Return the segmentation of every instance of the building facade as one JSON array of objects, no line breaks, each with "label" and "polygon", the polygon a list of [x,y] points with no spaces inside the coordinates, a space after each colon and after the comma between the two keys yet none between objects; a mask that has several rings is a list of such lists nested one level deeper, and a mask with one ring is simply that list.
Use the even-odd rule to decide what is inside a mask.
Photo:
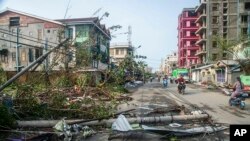
[{"label": "building facade", "polygon": [[[48,50],[58,45],[59,43],[58,32],[64,28],[63,24],[59,22],[40,17],[11,9],[6,9],[0,13],[0,60],[2,68],[6,71],[17,71],[18,68],[19,72],[22,68],[27,66],[43,54],[46,50],[46,45]],[[44,65],[40,65],[36,70],[42,70]],[[52,62],[52,57],[53,56],[49,55],[49,62]],[[48,42],[45,42],[47,38]],[[59,68],[60,63],[57,67]]]},{"label": "building facade", "polygon": [[192,64],[196,64],[197,63],[198,57],[195,55],[199,47],[195,44],[198,39],[198,36],[194,33],[197,31],[198,27],[195,22],[197,19],[197,15],[195,11],[195,8],[184,8],[181,14],[179,15],[178,20],[178,66],[180,67],[184,67],[189,68]]},{"label": "building facade", "polygon": [[199,50],[196,54],[199,58],[198,64],[210,64],[220,60],[227,59],[232,59],[232,54],[228,54],[227,52],[223,52],[221,45],[220,46],[222,40],[228,43],[234,42],[247,35],[249,31],[249,19],[250,1],[248,0],[200,0],[200,4],[195,11],[198,13],[198,18],[195,22],[199,25],[199,29],[195,33],[199,35],[199,40],[195,43],[199,46]]},{"label": "building facade", "polygon": [[111,37],[108,29],[106,29],[105,25],[101,24],[100,25],[100,20],[96,17],[93,17],[89,18],[81,18],[67,19],[55,20],[62,23],[66,26],[65,32],[65,36],[70,38],[72,42],[72,46],[76,53],[74,59],[75,57],[75,60],[76,66],[85,70],[93,70],[101,71],[107,69],[109,62],[109,49]]},{"label": "building facade", "polygon": [[173,70],[176,68],[177,68],[178,62],[178,57],[177,52],[173,52],[172,54],[168,55],[167,56],[165,60],[165,70],[167,75],[171,75]]},{"label": "building facade", "polygon": [[119,63],[124,60],[124,58],[128,55],[133,55],[131,54],[133,50],[131,46],[130,47],[129,43],[113,43],[112,45],[111,43],[110,50],[110,54],[111,62],[115,64],[117,66],[119,66]]}]

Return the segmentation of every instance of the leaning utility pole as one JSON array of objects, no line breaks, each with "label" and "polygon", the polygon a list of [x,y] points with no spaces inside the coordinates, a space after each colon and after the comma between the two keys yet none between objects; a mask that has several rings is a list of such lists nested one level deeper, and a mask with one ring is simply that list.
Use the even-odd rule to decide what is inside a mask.
[{"label": "leaning utility pole", "polygon": [[33,62],[28,66],[26,67],[21,71],[15,75],[10,79],[2,85],[0,87],[0,92],[6,87],[11,84],[11,83],[17,79],[27,71],[37,64],[39,64],[39,63],[44,61],[48,56],[51,53],[55,50],[59,48],[70,39],[68,38],[61,43],[52,49],[47,52],[43,55],[38,58],[38,59]]},{"label": "leaning utility pole", "polygon": [[20,66],[19,55],[19,45],[20,47],[19,42],[19,27],[17,27],[17,36],[16,49],[16,68],[17,74],[20,70]]}]

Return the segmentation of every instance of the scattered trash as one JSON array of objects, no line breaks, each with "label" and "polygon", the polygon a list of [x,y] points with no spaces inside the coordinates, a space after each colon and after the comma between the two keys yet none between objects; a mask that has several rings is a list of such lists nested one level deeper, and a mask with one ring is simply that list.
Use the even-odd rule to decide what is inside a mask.
[{"label": "scattered trash", "polygon": [[168,125],[171,127],[181,127],[183,125],[176,123],[172,123]]},{"label": "scattered trash", "polygon": [[191,114],[194,115],[200,115],[205,113],[199,110],[196,111],[192,111]]},{"label": "scattered trash", "polygon": [[133,129],[132,128],[131,126],[124,115],[119,115],[117,119],[112,125],[112,130],[124,131],[128,131]]}]

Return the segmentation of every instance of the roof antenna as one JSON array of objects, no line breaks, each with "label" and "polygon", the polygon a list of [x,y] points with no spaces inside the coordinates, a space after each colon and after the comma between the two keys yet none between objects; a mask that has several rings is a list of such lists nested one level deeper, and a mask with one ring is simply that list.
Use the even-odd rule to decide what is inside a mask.
[{"label": "roof antenna", "polygon": [[70,6],[69,8],[71,0],[69,0],[65,13],[64,18],[65,19],[69,9],[70,9]]}]

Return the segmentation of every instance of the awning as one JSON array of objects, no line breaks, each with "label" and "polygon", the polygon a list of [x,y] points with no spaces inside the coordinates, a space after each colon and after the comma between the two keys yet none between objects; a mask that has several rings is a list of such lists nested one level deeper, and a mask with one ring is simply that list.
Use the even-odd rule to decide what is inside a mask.
[{"label": "awning", "polygon": [[209,65],[202,66],[192,70],[195,70],[193,71],[198,70],[205,69],[211,67],[213,67],[213,64],[209,64]]}]

